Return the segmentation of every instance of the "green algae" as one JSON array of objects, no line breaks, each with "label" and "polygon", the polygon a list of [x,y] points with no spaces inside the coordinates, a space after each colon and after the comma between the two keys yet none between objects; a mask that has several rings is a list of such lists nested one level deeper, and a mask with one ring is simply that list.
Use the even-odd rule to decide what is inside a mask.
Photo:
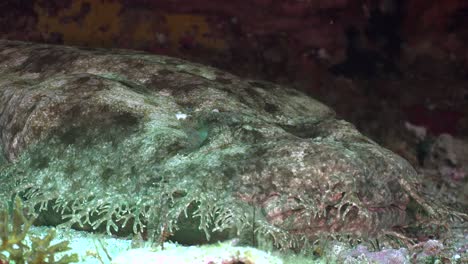
[{"label": "green algae", "polygon": [[78,262],[78,257],[76,254],[64,255],[56,261],[55,256],[58,254],[63,254],[71,249],[68,245],[69,241],[64,241],[51,245],[52,240],[56,237],[55,229],[50,229],[46,235],[42,238],[38,236],[28,236],[31,242],[29,246],[25,241],[33,221],[26,216],[23,212],[23,207],[20,199],[16,196],[15,202],[0,212],[0,237],[1,241],[0,248],[0,262],[5,261],[17,264],[65,264]]}]

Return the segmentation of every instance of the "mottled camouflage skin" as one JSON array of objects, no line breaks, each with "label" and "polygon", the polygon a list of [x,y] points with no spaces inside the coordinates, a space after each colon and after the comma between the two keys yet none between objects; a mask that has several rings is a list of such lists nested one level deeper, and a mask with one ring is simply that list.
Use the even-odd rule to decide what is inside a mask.
[{"label": "mottled camouflage skin", "polygon": [[[201,218],[199,228],[209,233],[214,229],[242,229],[257,228],[254,232],[265,232],[286,241],[290,234],[314,238],[324,235],[375,236],[412,222],[408,207],[411,201],[431,215],[439,213],[417,194],[417,173],[404,159],[381,147],[358,132],[350,123],[336,119],[333,110],[304,94],[292,89],[265,82],[241,79],[223,71],[177,59],[123,50],[101,50],[5,41],[0,41],[0,143],[7,161],[0,173],[0,198],[20,193],[27,198],[26,204],[47,211],[50,204],[66,220],[45,217],[45,222],[56,224],[64,221],[97,227],[106,222],[108,233],[122,222],[133,221],[133,232],[139,232],[152,224],[175,230],[181,214],[195,202],[199,208],[192,215]],[[248,206],[257,208],[252,217]],[[105,212],[96,218],[97,212]]]}]

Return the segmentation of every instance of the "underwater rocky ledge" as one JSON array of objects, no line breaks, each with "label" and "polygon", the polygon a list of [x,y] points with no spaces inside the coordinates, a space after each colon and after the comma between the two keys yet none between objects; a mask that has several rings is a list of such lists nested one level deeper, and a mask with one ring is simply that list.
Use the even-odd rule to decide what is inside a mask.
[{"label": "underwater rocky ledge", "polygon": [[244,244],[254,246],[269,243],[278,248],[304,249],[323,238],[357,241],[388,237],[404,242],[411,240],[403,230],[407,227],[451,217],[466,218],[431,200],[419,192],[419,176],[407,161],[377,144],[357,131],[353,125],[336,117],[333,110],[299,91],[263,81],[242,79],[224,71],[179,59],[133,51],[80,48],[0,40],[0,148],[4,157],[0,160],[0,201],[12,201],[13,197],[21,197],[24,205],[36,218],[35,225],[67,227],[122,236],[133,235],[159,243],[169,240],[184,244],[199,244],[237,238]]}]

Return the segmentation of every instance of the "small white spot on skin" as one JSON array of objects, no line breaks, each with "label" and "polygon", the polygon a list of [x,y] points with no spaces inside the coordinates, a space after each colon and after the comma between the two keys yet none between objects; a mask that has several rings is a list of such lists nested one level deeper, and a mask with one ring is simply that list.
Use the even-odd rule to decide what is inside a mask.
[{"label": "small white spot on skin", "polygon": [[183,113],[178,112],[176,115],[176,117],[179,121],[180,119],[185,120],[188,116],[188,115]]},{"label": "small white spot on skin", "polygon": [[168,90],[161,90],[159,93],[159,95],[164,96],[171,96],[171,92]]}]

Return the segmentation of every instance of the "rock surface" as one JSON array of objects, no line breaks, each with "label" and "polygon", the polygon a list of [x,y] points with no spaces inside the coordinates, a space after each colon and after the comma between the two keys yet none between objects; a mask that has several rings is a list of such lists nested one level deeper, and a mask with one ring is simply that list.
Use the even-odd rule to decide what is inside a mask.
[{"label": "rock surface", "polygon": [[405,160],[376,144],[358,132],[351,124],[335,118],[333,110],[298,91],[262,81],[244,80],[223,71],[173,58],[123,50],[105,50],[34,44],[1,40],[0,45],[0,145],[8,162],[0,172],[0,199],[7,199],[17,193],[25,198],[25,204],[35,208],[42,224],[67,224],[96,229],[102,226],[110,233],[127,226],[131,232],[158,237],[163,240],[170,236],[185,242],[203,240],[203,233],[190,233],[200,228],[207,236],[225,230],[236,231],[222,236],[241,236],[251,232],[272,240],[280,246],[297,246],[300,237],[316,238],[322,235],[341,235],[374,236],[411,221],[407,206],[412,198],[430,213],[436,213],[416,192],[417,174]]}]

